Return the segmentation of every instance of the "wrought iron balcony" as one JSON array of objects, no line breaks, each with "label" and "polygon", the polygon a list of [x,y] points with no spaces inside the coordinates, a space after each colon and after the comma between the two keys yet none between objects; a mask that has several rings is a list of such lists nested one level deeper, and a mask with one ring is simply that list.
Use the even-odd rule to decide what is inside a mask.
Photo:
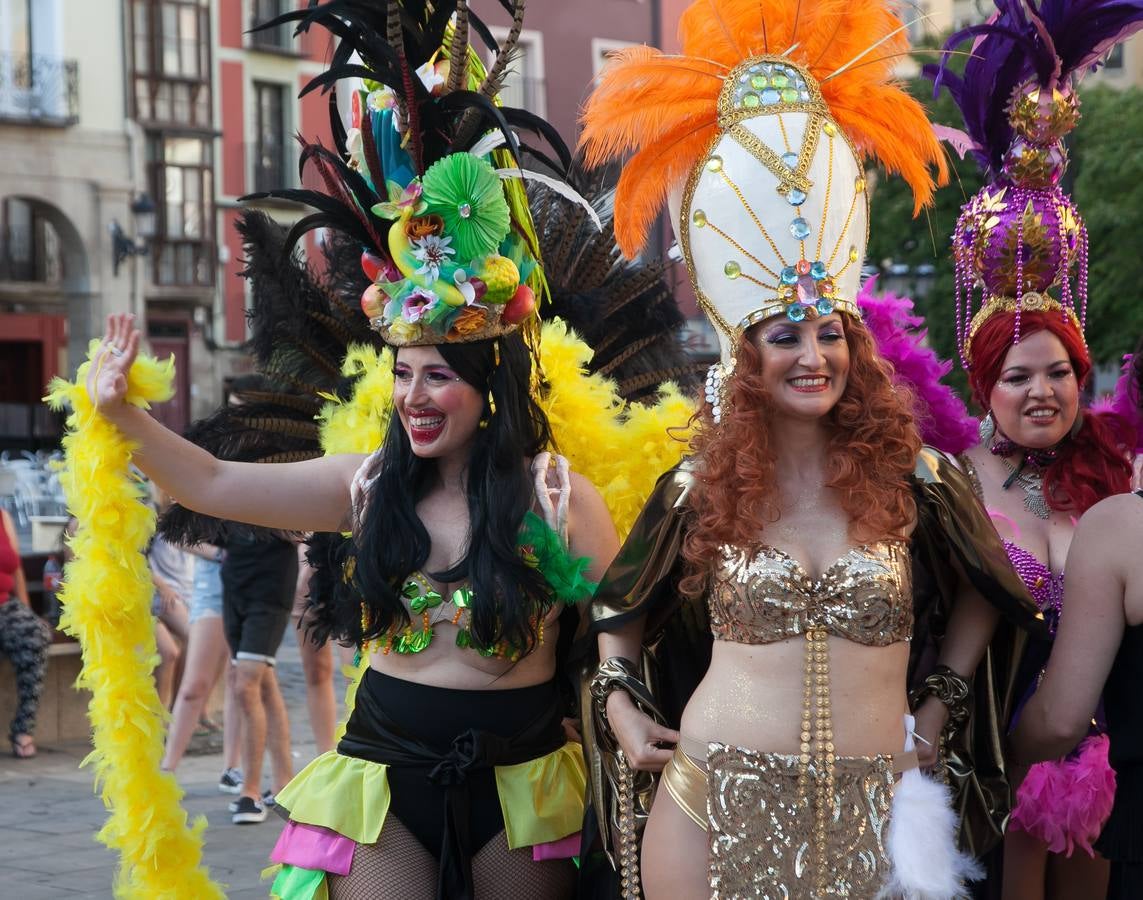
[{"label": "wrought iron balcony", "polygon": [[16,55],[0,53],[0,121],[66,126],[79,122],[78,65],[76,61],[41,55]]}]

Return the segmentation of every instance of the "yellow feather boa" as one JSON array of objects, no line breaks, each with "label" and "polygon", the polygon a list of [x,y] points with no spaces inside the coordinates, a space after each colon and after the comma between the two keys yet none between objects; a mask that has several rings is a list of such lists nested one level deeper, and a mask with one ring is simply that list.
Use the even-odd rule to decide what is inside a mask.
[{"label": "yellow feather boa", "polygon": [[[153,587],[144,553],[156,524],[142,484],[129,471],[130,456],[136,447],[94,409],[84,386],[97,343],[92,341],[88,361],[81,366],[73,383],[55,378],[46,399],[54,409],[71,408],[64,440],[65,460],[61,478],[69,508],[80,524],[71,545],[75,558],[67,565],[60,596],[63,608],[61,628],[79,639],[84,664],[77,685],[91,690],[89,710],[94,748],[82,764],[93,765],[96,785],[110,814],[97,838],[121,855],[113,892],[121,898],[222,898],[223,892],[201,865],[204,817],[189,825],[180,803],[183,793],[172,775],[160,772],[165,736],[165,711],[159,702],[151,672],[158,659],[150,607]],[[163,362],[141,355],[130,372],[127,401],[144,409],[173,395],[174,359]]]}]

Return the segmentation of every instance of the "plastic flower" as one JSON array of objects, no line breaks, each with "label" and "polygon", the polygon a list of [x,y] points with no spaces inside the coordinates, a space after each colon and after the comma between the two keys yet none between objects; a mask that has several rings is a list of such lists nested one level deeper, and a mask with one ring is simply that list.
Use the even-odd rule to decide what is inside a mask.
[{"label": "plastic flower", "polygon": [[447,64],[443,63],[435,64],[431,61],[425,63],[416,70],[417,75],[426,89],[431,94],[438,93],[436,89],[445,83],[445,73],[447,73]]},{"label": "plastic flower", "polygon": [[456,251],[450,245],[452,238],[448,236],[442,237],[430,234],[416,239],[413,243],[413,257],[423,264],[416,270],[414,274],[427,276],[430,281],[437,281],[440,276],[440,269]]},{"label": "plastic flower", "polygon": [[402,318],[409,323],[418,323],[439,301],[439,297],[432,291],[426,288],[416,287],[404,300],[402,306]]},{"label": "plastic flower", "polygon": [[398,319],[389,325],[388,331],[390,338],[403,341],[414,341],[420,339],[422,332],[422,328],[420,324],[406,322],[402,319]]},{"label": "plastic flower", "polygon": [[466,306],[461,309],[453,321],[446,336],[448,340],[454,340],[471,335],[479,331],[485,326],[487,315],[485,308],[478,306]]},{"label": "plastic flower", "polygon": [[429,212],[441,216],[447,234],[453,238],[453,245],[460,260],[468,261],[496,253],[510,228],[510,214],[499,176],[489,163],[465,152],[448,155],[431,166],[422,177],[423,197]]},{"label": "plastic flower", "polygon": [[395,182],[386,182],[389,197],[388,201],[376,204],[372,208],[373,214],[383,218],[393,220],[401,218],[404,214],[418,215],[425,210],[425,205],[422,200],[423,187],[419,181],[415,180],[403,188]]},{"label": "plastic flower", "polygon": [[482,299],[487,289],[483,282],[477,278],[470,278],[465,270],[459,268],[453,275],[453,282],[464,298],[466,305],[471,306]]}]

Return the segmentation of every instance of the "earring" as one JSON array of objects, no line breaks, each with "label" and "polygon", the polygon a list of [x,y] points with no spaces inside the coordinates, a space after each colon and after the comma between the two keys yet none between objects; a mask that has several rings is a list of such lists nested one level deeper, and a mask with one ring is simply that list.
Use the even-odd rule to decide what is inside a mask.
[{"label": "earring", "polygon": [[718,362],[708,368],[704,391],[706,401],[712,408],[712,419],[715,424],[719,424],[721,417],[721,403],[722,367]]},{"label": "earring", "polygon": [[987,446],[991,443],[996,431],[996,425],[990,409],[981,420],[978,427],[979,441],[982,446]]}]

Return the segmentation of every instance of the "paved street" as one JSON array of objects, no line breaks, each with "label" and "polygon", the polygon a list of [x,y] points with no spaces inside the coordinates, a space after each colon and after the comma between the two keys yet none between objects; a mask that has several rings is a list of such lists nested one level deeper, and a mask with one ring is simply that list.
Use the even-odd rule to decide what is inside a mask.
[{"label": "paved street", "polygon": [[[41,746],[37,759],[18,761],[5,752],[0,758],[0,860],[0,895],[11,900],[44,900],[112,897],[111,884],[117,857],[93,838],[107,816],[100,799],[92,793],[92,772],[78,767],[89,748],[81,744]],[[191,818],[204,814],[209,823],[205,838],[205,860],[215,880],[224,884],[230,900],[250,900],[267,897],[268,884],[258,879],[280,830],[281,820],[272,813],[261,825],[234,826],[225,807],[232,797],[218,793],[217,784],[222,768],[221,753],[185,757],[177,773],[186,794],[183,804]],[[295,772],[316,754],[306,712],[302,669],[292,634],[287,634],[279,661],[279,674],[291,718]],[[335,685],[339,704],[344,694],[344,680],[338,675]]]}]

